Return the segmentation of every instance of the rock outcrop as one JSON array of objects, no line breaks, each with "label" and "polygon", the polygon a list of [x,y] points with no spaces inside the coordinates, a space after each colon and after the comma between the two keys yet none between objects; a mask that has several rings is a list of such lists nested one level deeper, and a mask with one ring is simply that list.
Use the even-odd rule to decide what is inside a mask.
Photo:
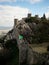
[{"label": "rock outcrop", "polygon": [[[48,59],[49,55],[46,55],[44,56],[44,55],[38,53],[33,51],[32,48],[29,46],[29,43],[27,39],[31,36],[32,31],[31,28],[29,26],[24,20],[21,20],[19,21],[16,18],[14,23],[15,23],[13,29],[11,31],[7,33],[7,34],[5,38],[4,41],[8,40],[13,38],[17,40],[17,44],[19,49],[19,63],[21,65],[22,63],[27,63],[25,65],[28,64],[28,65],[32,65],[33,64],[39,63],[39,64],[44,64],[44,63],[46,64],[46,63],[49,64],[49,59]],[[19,39],[19,36],[21,34],[23,35],[23,39]],[[48,57],[47,56],[48,56]],[[47,61],[48,60],[48,61]]]}]

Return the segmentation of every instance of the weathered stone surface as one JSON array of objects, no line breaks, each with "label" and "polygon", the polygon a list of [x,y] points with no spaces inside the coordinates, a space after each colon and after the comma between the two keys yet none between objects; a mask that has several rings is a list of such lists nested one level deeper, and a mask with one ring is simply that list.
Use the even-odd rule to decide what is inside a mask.
[{"label": "weathered stone surface", "polygon": [[[6,40],[13,38],[15,38],[17,40],[17,44],[19,49],[19,64],[24,62],[25,61],[28,65],[37,64],[35,63],[44,64],[48,65],[49,63],[49,54],[44,55],[46,54],[40,54],[36,52],[34,52],[28,44],[30,43],[25,39],[27,38],[24,38],[20,40],[19,37],[19,36],[21,33],[25,35],[25,37],[30,38],[26,36],[31,34],[31,30],[27,23],[24,23],[26,22],[22,20],[18,22],[18,19],[17,21],[17,25],[15,26],[14,27],[12,32],[8,34],[7,35],[5,39],[5,40],[8,39]],[[21,30],[20,28],[21,26]],[[28,34],[28,32],[29,32],[29,33]]]}]

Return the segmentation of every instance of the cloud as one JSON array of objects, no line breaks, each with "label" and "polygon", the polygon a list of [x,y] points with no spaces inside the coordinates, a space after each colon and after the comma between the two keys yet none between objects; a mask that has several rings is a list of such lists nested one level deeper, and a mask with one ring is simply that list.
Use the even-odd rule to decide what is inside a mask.
[{"label": "cloud", "polygon": [[0,2],[16,2],[16,0],[0,0]]},{"label": "cloud", "polygon": [[41,0],[29,0],[30,3],[36,3],[41,2]]},{"label": "cloud", "polygon": [[46,17],[49,18],[49,6],[48,6],[46,7],[45,8],[46,12],[45,13]]},{"label": "cloud", "polygon": [[36,3],[43,1],[41,0],[0,0],[0,2],[18,2],[16,1],[24,2],[28,2],[33,4]]},{"label": "cloud", "polygon": [[47,12],[45,14],[47,19],[48,17],[49,19],[49,12]]},{"label": "cloud", "polygon": [[9,5],[6,6],[0,5],[0,26],[13,26],[14,20],[14,18],[21,19],[23,17],[27,16],[28,12],[30,12],[30,10],[29,9],[16,6],[7,6]]},{"label": "cloud", "polygon": [[34,4],[35,3],[37,3],[43,1],[41,0],[18,0],[23,2],[24,1]]}]

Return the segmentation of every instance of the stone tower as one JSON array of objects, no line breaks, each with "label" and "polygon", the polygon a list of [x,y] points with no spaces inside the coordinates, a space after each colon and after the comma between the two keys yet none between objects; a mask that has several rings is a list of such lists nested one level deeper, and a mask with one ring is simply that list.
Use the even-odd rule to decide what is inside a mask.
[{"label": "stone tower", "polygon": [[14,27],[17,25],[18,21],[18,19],[14,19]]},{"label": "stone tower", "polygon": [[31,16],[31,13],[28,13],[28,18],[32,17]]}]

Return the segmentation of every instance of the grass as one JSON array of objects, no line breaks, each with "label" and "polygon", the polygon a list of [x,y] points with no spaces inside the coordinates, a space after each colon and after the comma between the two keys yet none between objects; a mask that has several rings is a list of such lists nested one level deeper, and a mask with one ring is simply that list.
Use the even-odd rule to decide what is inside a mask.
[{"label": "grass", "polygon": [[39,53],[46,53],[47,52],[47,48],[45,47],[33,47],[33,50]]},{"label": "grass", "polygon": [[49,43],[44,43],[40,44],[32,44],[31,46],[34,52],[35,51],[39,53],[46,53],[47,51],[47,47],[49,44]]}]

